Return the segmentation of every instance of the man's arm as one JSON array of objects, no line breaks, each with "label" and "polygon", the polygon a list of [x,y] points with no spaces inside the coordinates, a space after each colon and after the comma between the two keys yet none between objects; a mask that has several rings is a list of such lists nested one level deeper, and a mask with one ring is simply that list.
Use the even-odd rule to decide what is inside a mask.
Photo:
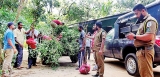
[{"label": "man's arm", "polygon": [[16,36],[15,38],[16,44],[17,42],[20,46],[21,45],[17,40]]},{"label": "man's arm", "polygon": [[25,33],[25,34],[29,34],[31,31],[31,29],[26,32]]},{"label": "man's arm", "polygon": [[147,21],[146,29],[146,33],[142,35],[136,35],[136,39],[139,40],[146,41],[146,42],[150,41],[155,38],[155,35],[157,30],[156,26],[158,25],[153,21],[149,21],[148,23]]},{"label": "man's arm", "polygon": [[82,48],[85,48],[86,42],[85,32],[84,34],[83,32],[83,41]]},{"label": "man's arm", "polygon": [[11,40],[12,38],[12,33],[10,31],[7,35],[7,40],[10,46],[13,48],[14,52],[16,52],[16,49]]},{"label": "man's arm", "polygon": [[102,40],[100,50],[102,53],[104,48],[105,43],[106,33],[104,32],[102,32]]},{"label": "man's arm", "polygon": [[87,38],[94,39],[94,36],[86,36]]},{"label": "man's arm", "polygon": [[152,33],[147,33],[143,35],[136,35],[136,39],[138,40],[145,41],[147,42],[152,40],[153,39],[155,35]]},{"label": "man's arm", "polygon": [[14,49],[15,49],[15,47],[12,42],[11,39],[9,39],[7,40],[10,46]]}]

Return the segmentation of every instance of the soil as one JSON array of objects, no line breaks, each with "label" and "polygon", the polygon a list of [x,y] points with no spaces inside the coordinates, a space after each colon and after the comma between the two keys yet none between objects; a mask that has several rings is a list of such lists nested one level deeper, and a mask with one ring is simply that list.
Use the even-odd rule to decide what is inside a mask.
[{"label": "soil", "polygon": [[[14,69],[14,73],[15,72],[12,76],[13,77],[92,77],[96,72],[97,71],[92,71],[93,65],[94,67],[94,62],[93,55],[91,55],[91,60],[88,60],[88,64],[90,64],[91,68],[91,70],[88,75],[87,73],[86,75],[80,74],[78,70],[75,70],[76,66],[77,68],[77,63],[71,63],[70,58],[68,56],[64,56],[59,59],[60,66],[56,69],[51,69],[51,67],[44,65],[42,65],[40,59],[37,60],[37,66],[34,66],[30,69],[26,69],[27,65],[27,59],[28,53],[25,49],[24,54],[24,56],[22,66],[25,67],[20,70],[16,69]],[[110,58],[106,58],[105,61],[105,70],[104,77],[133,77],[129,75],[125,69],[124,63],[119,61],[120,60]],[[155,77],[160,77],[160,66],[159,66],[155,68],[154,69],[154,73]]]}]

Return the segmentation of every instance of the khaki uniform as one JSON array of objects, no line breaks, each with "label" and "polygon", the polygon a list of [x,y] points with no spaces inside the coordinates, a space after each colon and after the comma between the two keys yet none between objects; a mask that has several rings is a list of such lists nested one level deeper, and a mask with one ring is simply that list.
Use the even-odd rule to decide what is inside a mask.
[{"label": "khaki uniform", "polygon": [[8,71],[10,75],[12,72],[12,65],[11,64],[14,53],[13,49],[6,49],[4,52],[4,57],[6,58],[4,58],[2,70],[4,71],[2,71],[4,75],[5,74],[6,74]]},{"label": "khaki uniform", "polygon": [[135,47],[142,47],[143,45],[144,49],[137,50],[136,55],[138,60],[138,64],[139,72],[141,77],[154,77],[153,74],[153,69],[152,69],[154,57],[154,48],[155,38],[157,31],[158,24],[156,20],[156,19],[149,15],[148,15],[145,17],[143,18],[146,19],[144,22],[140,23],[140,26],[138,30],[136,35],[142,35],[146,33],[151,33],[155,35],[151,41],[145,42],[144,41],[135,39],[134,43]]},{"label": "khaki uniform", "polygon": [[[106,37],[106,32],[102,29],[98,32],[97,30],[97,32],[94,39],[93,51],[95,51],[95,60],[98,67],[97,73],[100,73],[98,74],[103,76],[104,72],[104,58],[103,54],[101,55],[100,56],[99,51],[101,46],[102,38],[105,39]],[[103,50],[102,50],[103,52],[105,51]]]}]

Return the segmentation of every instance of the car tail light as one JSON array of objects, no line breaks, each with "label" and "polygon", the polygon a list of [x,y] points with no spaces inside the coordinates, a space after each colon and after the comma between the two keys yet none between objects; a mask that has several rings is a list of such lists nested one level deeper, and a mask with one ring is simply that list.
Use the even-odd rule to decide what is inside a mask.
[{"label": "car tail light", "polygon": [[160,37],[156,37],[155,42],[156,45],[160,47]]}]

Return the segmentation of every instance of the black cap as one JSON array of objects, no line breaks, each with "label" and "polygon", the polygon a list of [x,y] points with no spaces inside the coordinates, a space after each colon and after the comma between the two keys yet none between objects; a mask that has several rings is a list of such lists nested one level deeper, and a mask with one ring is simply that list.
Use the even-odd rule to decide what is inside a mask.
[{"label": "black cap", "polygon": [[9,27],[15,23],[12,22],[10,22],[6,25]]},{"label": "black cap", "polygon": [[139,10],[145,9],[146,10],[145,6],[142,4],[136,4],[138,5],[134,6],[133,11],[137,10],[141,11]]},{"label": "black cap", "polygon": [[96,26],[99,26],[97,27],[102,28],[102,22],[96,22],[96,24],[95,22]]}]

